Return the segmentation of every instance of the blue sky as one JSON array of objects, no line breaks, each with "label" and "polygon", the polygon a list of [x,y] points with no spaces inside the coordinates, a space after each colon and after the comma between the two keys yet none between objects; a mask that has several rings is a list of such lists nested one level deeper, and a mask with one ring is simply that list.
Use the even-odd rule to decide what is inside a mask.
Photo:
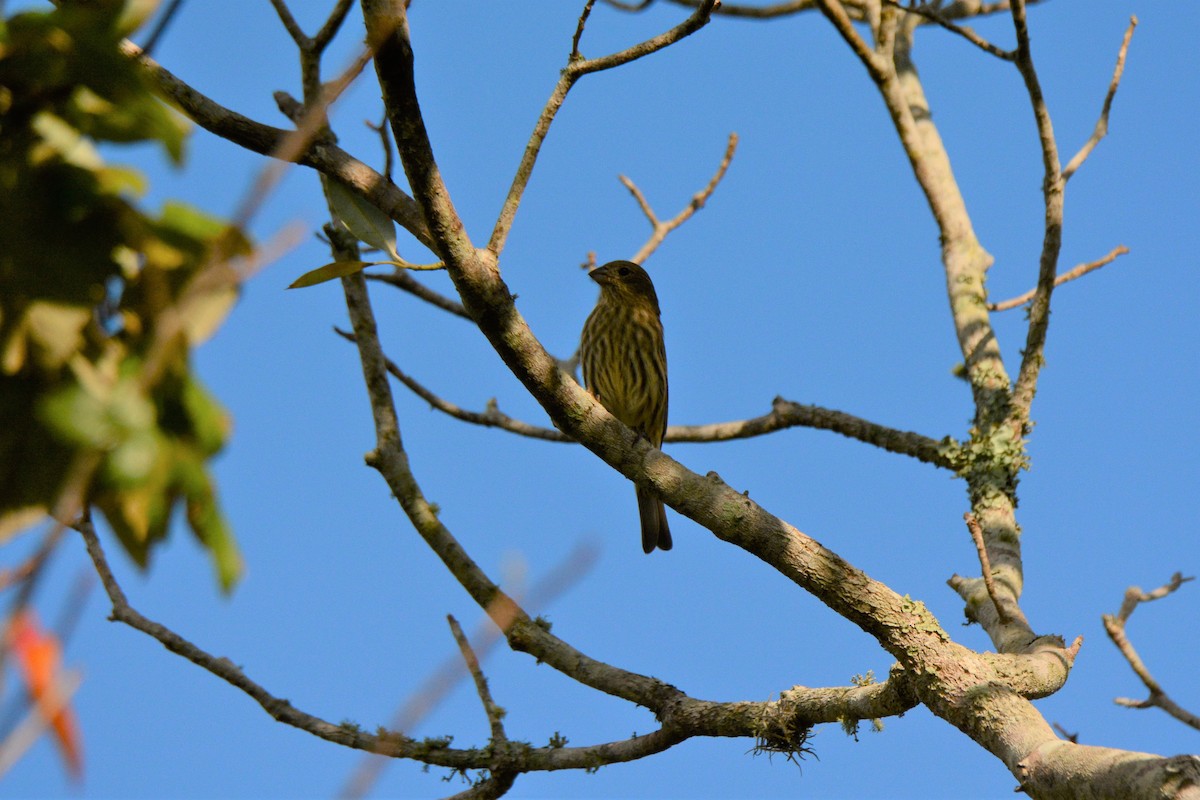
[{"label": "blue sky", "polygon": [[[691,424],[759,416],[777,394],[933,436],[964,436],[972,411],[949,318],[936,231],[872,84],[831,27],[817,14],[765,23],[720,19],[676,47],[618,70],[587,77],[572,91],[547,141],[500,265],[524,315],[552,353],[569,356],[597,292],[578,267],[591,249],[601,261],[632,256],[650,231],[617,175],[631,176],[663,218],[675,214],[710,178],[732,130],[741,142],[727,177],[706,206],[647,262],[662,302],[670,366],[672,423]],[[1195,733],[1157,712],[1119,709],[1111,698],[1144,693],[1103,632],[1099,615],[1116,611],[1127,585],[1160,586],[1173,572],[1200,573],[1195,536],[1197,345],[1198,160],[1192,137],[1200,95],[1191,39],[1200,11],[1179,4],[1057,1],[1030,9],[1034,51],[1065,162],[1091,133],[1131,11],[1140,17],[1108,136],[1069,184],[1061,270],[1126,244],[1131,254],[1056,293],[1020,508],[1027,584],[1023,605],[1036,631],[1086,639],[1067,687],[1037,707],[1084,742],[1169,754],[1196,750]],[[221,597],[204,554],[180,528],[143,575],[109,542],[110,557],[134,605],[308,712],[374,729],[454,650],[445,614],[473,629],[481,614],[414,534],[378,476],[361,462],[374,439],[355,351],[330,331],[347,320],[337,284],[290,292],[283,287],[329,257],[309,238],[252,280],[222,331],[196,354],[199,372],[235,417],[235,435],[215,470],[249,570],[232,597]],[[641,554],[632,486],[581,447],[527,440],[450,420],[397,386],[402,431],[418,479],[452,531],[489,573],[509,586],[534,583],[584,542],[599,549],[597,564],[545,612],[561,637],[595,658],[661,678],[705,700],[766,700],[793,686],[845,686],[855,674],[885,675],[892,661],[873,641],[762,564],[673,513],[674,551]],[[86,782],[72,789],[49,742],[39,743],[3,782],[8,797],[330,797],[362,757],[274,722],[248,698],[133,630],[106,622],[107,603],[95,586],[67,655],[85,676],[75,702],[85,736]],[[961,516],[968,507],[963,487],[940,470],[824,432],[796,429],[749,441],[667,447],[693,471],[712,471],[895,590],[925,602],[961,643],[990,648],[945,579],[979,571]],[[470,235],[485,242],[531,128],[563,65],[582,3],[416,2],[411,17],[419,86],[438,161]],[[834,725],[819,728],[803,768],[749,753],[749,740],[693,740],[652,758],[596,772],[522,776],[509,797],[1010,797],[1015,782],[1001,764],[944,722],[919,708],[853,740]],[[1041,170],[1032,116],[1017,71],[942,30],[923,29],[913,53],[981,242],[995,256],[990,295],[1003,300],[1033,286],[1041,240]],[[156,54],[166,67],[214,99],[251,117],[284,126],[270,92],[299,92],[293,47],[267,2],[187,3]],[[471,326],[384,286],[372,285],[384,346],[395,362],[449,400],[479,410],[493,396],[506,413],[544,425],[543,415]],[[542,744],[558,731],[578,746],[651,730],[648,712],[585,690],[525,656],[498,648],[484,665],[511,736]],[[177,173],[150,147],[109,151],[111,160],[138,164],[152,176],[151,207],[173,196],[230,216],[263,160],[198,130],[186,169]],[[1133,615],[1129,632],[1155,675],[1180,704],[1200,709],[1191,626],[1200,589],[1194,585]],[[597,6],[581,45],[589,57],[619,49],[674,25],[685,13],[662,2],[637,15]],[[294,223],[316,230],[323,206],[314,173],[294,167],[254,221],[259,241]],[[488,725],[467,682],[411,732],[482,746]],[[379,164],[378,145],[361,121],[379,118],[378,91],[368,75],[334,110],[343,148]],[[437,797],[466,787],[400,761],[388,767],[373,796]],[[42,615],[53,620],[71,583],[90,569],[80,542],[66,542],[39,594]],[[1011,370],[1025,338],[1018,309],[994,319]],[[331,71],[346,64],[363,33],[355,10],[329,59]],[[975,24],[980,33],[1008,47],[1011,27],[1003,15]],[[314,31],[326,3],[296,3],[303,26]],[[400,253],[417,262],[429,255],[401,231]],[[33,539],[5,548],[14,564]],[[448,278],[421,276],[447,292]]]}]

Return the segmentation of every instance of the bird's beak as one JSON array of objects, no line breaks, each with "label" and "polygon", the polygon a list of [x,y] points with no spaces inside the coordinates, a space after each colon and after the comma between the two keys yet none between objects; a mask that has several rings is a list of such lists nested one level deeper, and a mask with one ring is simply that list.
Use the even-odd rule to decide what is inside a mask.
[{"label": "bird's beak", "polygon": [[604,280],[609,274],[607,269],[604,265],[593,269],[588,272],[588,276],[598,284],[603,284]]}]

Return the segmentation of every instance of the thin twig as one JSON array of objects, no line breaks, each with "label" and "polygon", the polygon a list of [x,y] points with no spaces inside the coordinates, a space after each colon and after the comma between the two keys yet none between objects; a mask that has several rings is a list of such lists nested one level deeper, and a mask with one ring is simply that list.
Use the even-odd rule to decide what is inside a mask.
[{"label": "thin twig", "polygon": [[569,56],[569,61],[575,61],[582,58],[579,51],[579,45],[585,26],[594,6],[595,0],[587,0],[584,8],[579,18],[576,30],[572,39],[572,47]]},{"label": "thin twig", "polygon": [[369,280],[386,283],[409,293],[443,310],[467,320],[472,319],[461,303],[437,292],[429,288],[415,279],[406,270],[398,269],[391,273],[377,274],[373,273],[364,275]]},{"label": "thin twig", "polygon": [[908,13],[914,14],[932,22],[964,38],[982,50],[1002,60],[1012,62],[1017,54],[1013,51],[1008,51],[996,46],[979,35],[969,27],[958,25],[944,17],[937,8],[922,6],[905,5],[895,0],[883,0],[883,3]]},{"label": "thin twig", "polygon": [[495,800],[507,793],[514,783],[518,773],[510,770],[498,771],[489,774],[487,778],[463,791],[447,797],[444,800]]},{"label": "thin twig", "polygon": [[[411,731],[435,708],[439,705],[465,675],[462,659],[451,656],[440,663],[397,710],[389,720],[390,728],[397,731]],[[599,554],[594,547],[584,544],[575,547],[569,555],[536,583],[522,602],[531,609],[544,609],[571,587],[577,584],[594,565]],[[353,800],[367,796],[377,783],[390,759],[371,754],[363,757],[337,796],[343,800]],[[471,637],[476,643],[475,649],[481,659],[486,658],[502,639],[501,632],[485,614],[485,619],[480,622]]]},{"label": "thin twig", "polygon": [[1138,708],[1158,707],[1174,718],[1196,729],[1200,729],[1200,717],[1177,704],[1153,677],[1126,635],[1125,630],[1127,621],[1138,605],[1165,597],[1179,589],[1182,584],[1193,579],[1176,572],[1168,583],[1148,593],[1135,586],[1127,589],[1119,612],[1115,615],[1103,615],[1102,620],[1107,633],[1149,692],[1149,696],[1145,700],[1139,701],[1128,698],[1115,698],[1114,702],[1125,707]]},{"label": "thin twig", "polygon": [[[1057,275],[1054,284],[1056,288],[1063,284],[1081,277],[1112,262],[1117,258],[1130,252],[1126,246],[1119,245],[1103,257],[1094,261],[1080,264],[1065,273]],[[1004,301],[993,303],[988,303],[988,309],[992,311],[1003,311],[1018,307],[1031,300],[1036,295],[1036,289],[1032,289],[1022,294]]]},{"label": "thin twig", "polygon": [[1084,145],[1072,158],[1063,170],[1063,181],[1069,180],[1108,132],[1108,121],[1113,101],[1123,74],[1127,52],[1138,21],[1137,16],[1131,16],[1129,25],[1124,35],[1118,54],[1111,81],[1102,106],[1102,111],[1092,134]]},{"label": "thin twig", "polygon": [[982,575],[987,591],[1001,623],[1006,625],[1010,620],[1000,601],[996,589],[982,529],[974,514],[967,512],[963,516],[977,550],[977,554],[980,562]]},{"label": "thin twig", "polygon": [[311,41],[298,24],[284,0],[269,0],[284,27],[295,43],[302,51],[311,47]]},{"label": "thin twig", "polygon": [[615,9],[630,12],[639,12],[649,7],[655,0],[636,0],[633,2],[625,2],[625,0],[605,0],[606,4]]},{"label": "thin twig", "polygon": [[296,124],[296,128],[280,139],[275,152],[269,154],[273,159],[262,168],[238,205],[233,217],[233,224],[243,229],[248,228],[250,221],[295,161],[327,130],[327,111],[362,73],[372,56],[370,48],[363,48],[336,79],[322,85],[318,100],[306,103],[304,115]]},{"label": "thin twig", "polygon": [[169,25],[174,19],[182,4],[183,0],[169,0],[153,28],[142,45],[142,51],[148,55],[153,52]]},{"label": "thin twig", "polygon": [[483,706],[491,732],[492,745],[500,744],[508,740],[502,722],[503,713],[492,698],[486,678],[483,674],[480,662],[458,622],[453,615],[448,615],[447,620],[463,660],[474,682],[477,694]]},{"label": "thin twig", "polygon": [[725,151],[716,171],[706,186],[692,197],[688,205],[673,218],[664,222],[659,221],[640,189],[630,179],[623,175],[619,176],[620,180],[633,195],[652,226],[652,235],[631,260],[641,265],[657,249],[669,234],[693,216],[709,199],[726,173],[736,150],[738,139],[737,133],[730,133]]},{"label": "thin twig", "polygon": [[384,160],[383,175],[391,182],[394,166],[394,160],[390,137],[390,128],[385,110],[382,120],[377,124],[370,121],[364,121],[365,125],[379,136]]},{"label": "thin twig", "polygon": [[313,51],[322,52],[332,40],[340,28],[353,4],[353,0],[339,0],[326,21],[319,30],[317,34],[312,37],[311,44]]},{"label": "thin twig", "polygon": [[838,0],[815,0],[817,5],[863,64],[874,82],[881,86],[888,82],[891,62],[880,55],[859,35],[843,3]]},{"label": "thin twig", "polygon": [[534,127],[488,242],[487,249],[497,256],[503,249],[525,190],[531,177],[538,155],[556,115],[574,83],[585,75],[617,67],[649,55],[673,44],[690,35],[708,23],[717,0],[702,0],[693,14],[681,23],[665,32],[619,52],[593,59],[578,57],[577,47],[583,24],[592,4],[590,0],[577,28],[571,58],[561,74]]},{"label": "thin twig", "polygon": [[1073,743],[1078,743],[1078,732],[1070,732],[1066,730],[1064,726],[1054,721],[1051,726],[1065,739]]}]

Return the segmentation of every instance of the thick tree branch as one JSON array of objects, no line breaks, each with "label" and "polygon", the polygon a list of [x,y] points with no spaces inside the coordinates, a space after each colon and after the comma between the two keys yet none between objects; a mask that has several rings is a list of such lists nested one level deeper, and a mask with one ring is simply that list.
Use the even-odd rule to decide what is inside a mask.
[{"label": "thick tree branch", "polygon": [[[551,415],[554,424],[633,480],[650,487],[673,507],[724,539],[756,555],[874,637],[904,665],[914,666],[914,693],[936,713],[947,718],[1005,760],[1013,762],[1055,735],[1039,714],[1016,691],[988,678],[996,673],[986,660],[955,644],[922,605],[894,593],[712,475],[702,477],[687,470],[620,424],[563,372],[532,335],[496,269],[494,254],[473,247],[459,222],[436,167],[417,103],[406,17],[402,5],[363,0],[369,34],[376,43],[377,67],[405,168],[442,257],[467,309],[505,362]],[[629,675],[614,686],[605,671],[579,655],[563,663],[560,643],[551,647],[537,627],[518,623],[509,632],[510,644],[520,650],[546,646],[537,656],[553,666],[573,667],[572,677],[595,688],[656,703],[662,690]],[[452,546],[440,539],[439,522],[410,503],[406,459],[379,449],[372,460],[436,552]],[[455,556],[442,558],[463,585],[484,603],[494,597]],[[1006,719],[1005,734],[983,723],[983,719]],[[951,683],[936,665],[955,664]],[[989,687],[985,693],[970,690],[981,681]],[[1021,734],[1015,738],[1008,735],[1010,727]]]},{"label": "thick tree branch", "polygon": [[864,64],[882,99],[939,230],[951,315],[975,403],[975,422],[968,441],[947,450],[968,487],[973,511],[982,529],[996,589],[1005,597],[1007,624],[982,609],[992,605],[983,580],[960,580],[954,585],[967,602],[973,619],[989,619],[988,633],[1001,652],[1020,652],[1037,638],[1018,608],[1023,582],[1019,540],[1013,510],[1016,473],[1022,463],[1020,438],[1014,441],[1009,417],[1009,380],[986,306],[985,274],[993,260],[979,242],[910,55],[911,29],[900,24],[899,12],[889,7],[882,8],[875,22],[875,38],[886,58],[856,33],[838,0],[818,0],[821,9]]}]

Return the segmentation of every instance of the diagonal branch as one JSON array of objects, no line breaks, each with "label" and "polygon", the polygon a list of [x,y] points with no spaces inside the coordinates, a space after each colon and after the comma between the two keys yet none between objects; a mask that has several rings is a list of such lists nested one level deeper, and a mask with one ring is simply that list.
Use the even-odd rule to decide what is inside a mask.
[{"label": "diagonal branch", "polygon": [[488,720],[491,733],[491,741],[494,745],[509,741],[502,723],[502,711],[493,700],[487,680],[483,674],[480,662],[459,623],[452,615],[448,615],[447,619],[459,650],[475,685],[476,690]]},{"label": "diagonal branch", "polygon": [[1136,16],[1131,16],[1129,25],[1122,40],[1112,78],[1102,106],[1102,111],[1092,134],[1063,170],[1063,181],[1068,180],[1084,162],[1101,140],[1107,135],[1109,113],[1123,73],[1126,56],[1138,20]]},{"label": "diagonal branch", "polygon": [[409,293],[443,310],[467,320],[471,319],[461,303],[431,289],[411,276],[407,270],[397,268],[394,272],[380,274],[370,273],[364,274],[367,279],[389,284]]}]

